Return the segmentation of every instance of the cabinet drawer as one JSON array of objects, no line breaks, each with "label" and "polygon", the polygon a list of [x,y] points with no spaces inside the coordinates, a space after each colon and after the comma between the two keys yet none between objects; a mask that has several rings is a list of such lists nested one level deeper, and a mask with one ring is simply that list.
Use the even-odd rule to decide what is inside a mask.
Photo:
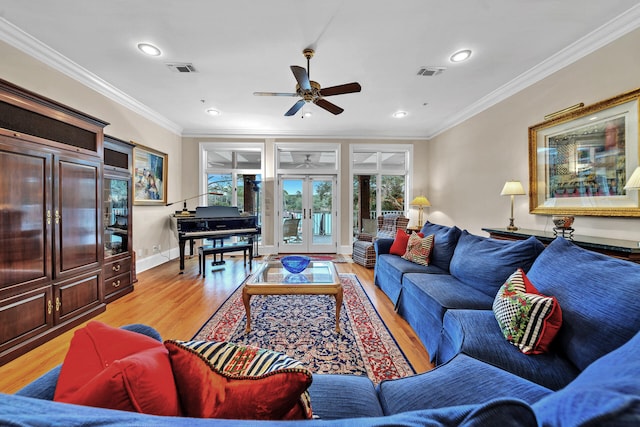
[{"label": "cabinet drawer", "polygon": [[84,312],[89,310],[101,304],[102,300],[101,286],[102,284],[100,273],[97,273],[59,283],[54,285],[54,303],[56,323],[59,323],[80,315]]},{"label": "cabinet drawer", "polygon": [[130,286],[131,284],[131,276],[130,272],[126,272],[126,273],[106,279],[105,279],[104,283],[105,289],[105,298],[111,294],[119,291]]},{"label": "cabinet drawer", "polygon": [[131,268],[131,259],[130,257],[124,258],[116,261],[105,264],[104,268],[104,272],[105,282],[112,277],[120,275],[129,272]]}]

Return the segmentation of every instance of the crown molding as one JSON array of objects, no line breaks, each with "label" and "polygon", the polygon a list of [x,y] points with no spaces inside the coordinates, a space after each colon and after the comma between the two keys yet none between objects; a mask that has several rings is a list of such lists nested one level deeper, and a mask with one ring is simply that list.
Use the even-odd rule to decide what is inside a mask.
[{"label": "crown molding", "polygon": [[640,27],[640,4],[638,4],[555,54],[534,67],[465,108],[441,124],[443,125],[425,138],[431,139],[465,121],[479,113],[508,98],[551,75],[630,32]]},{"label": "crown molding", "polygon": [[110,99],[135,112],[166,129],[178,135],[182,134],[182,127],[176,124],[125,93],[116,88],[93,73],[77,64],[58,52],[22,30],[0,16],[0,39],[10,45],[31,56],[41,62],[77,81]]}]

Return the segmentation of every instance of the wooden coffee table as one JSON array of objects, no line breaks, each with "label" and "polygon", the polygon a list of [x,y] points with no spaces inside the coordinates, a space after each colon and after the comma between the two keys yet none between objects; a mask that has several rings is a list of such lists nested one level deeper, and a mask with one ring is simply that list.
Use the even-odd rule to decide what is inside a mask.
[{"label": "wooden coffee table", "polygon": [[311,261],[305,270],[298,274],[292,274],[285,270],[280,261],[269,261],[260,265],[256,272],[249,277],[243,286],[242,297],[246,312],[247,321],[246,326],[246,333],[250,332],[251,327],[250,300],[252,295],[334,295],[336,302],[336,332],[340,332],[339,321],[341,308],[343,300],[343,289],[336,268],[332,262],[320,261]]}]

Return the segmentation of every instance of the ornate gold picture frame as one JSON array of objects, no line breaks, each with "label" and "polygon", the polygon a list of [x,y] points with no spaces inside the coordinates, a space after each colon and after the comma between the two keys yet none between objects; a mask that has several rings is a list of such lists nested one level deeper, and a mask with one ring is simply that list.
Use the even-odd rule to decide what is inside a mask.
[{"label": "ornate gold picture frame", "polygon": [[627,191],[623,189],[628,178],[639,163],[639,112],[640,89],[632,91],[558,116],[539,124],[529,127],[529,164],[530,212],[534,214],[547,214],[640,217],[640,204],[637,191]]}]

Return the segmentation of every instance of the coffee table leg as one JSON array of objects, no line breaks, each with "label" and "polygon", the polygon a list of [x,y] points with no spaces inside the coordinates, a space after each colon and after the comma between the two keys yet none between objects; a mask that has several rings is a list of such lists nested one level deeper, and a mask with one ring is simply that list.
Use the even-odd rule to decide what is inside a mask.
[{"label": "coffee table leg", "polygon": [[246,314],[246,328],[244,332],[249,333],[251,329],[251,324],[250,305],[250,301],[251,295],[247,293],[246,288],[243,288],[242,295],[243,305],[244,303]]},{"label": "coffee table leg", "polygon": [[336,302],[336,332],[340,333],[340,324],[339,326],[341,308],[343,300],[343,290],[341,286],[335,296]]}]

